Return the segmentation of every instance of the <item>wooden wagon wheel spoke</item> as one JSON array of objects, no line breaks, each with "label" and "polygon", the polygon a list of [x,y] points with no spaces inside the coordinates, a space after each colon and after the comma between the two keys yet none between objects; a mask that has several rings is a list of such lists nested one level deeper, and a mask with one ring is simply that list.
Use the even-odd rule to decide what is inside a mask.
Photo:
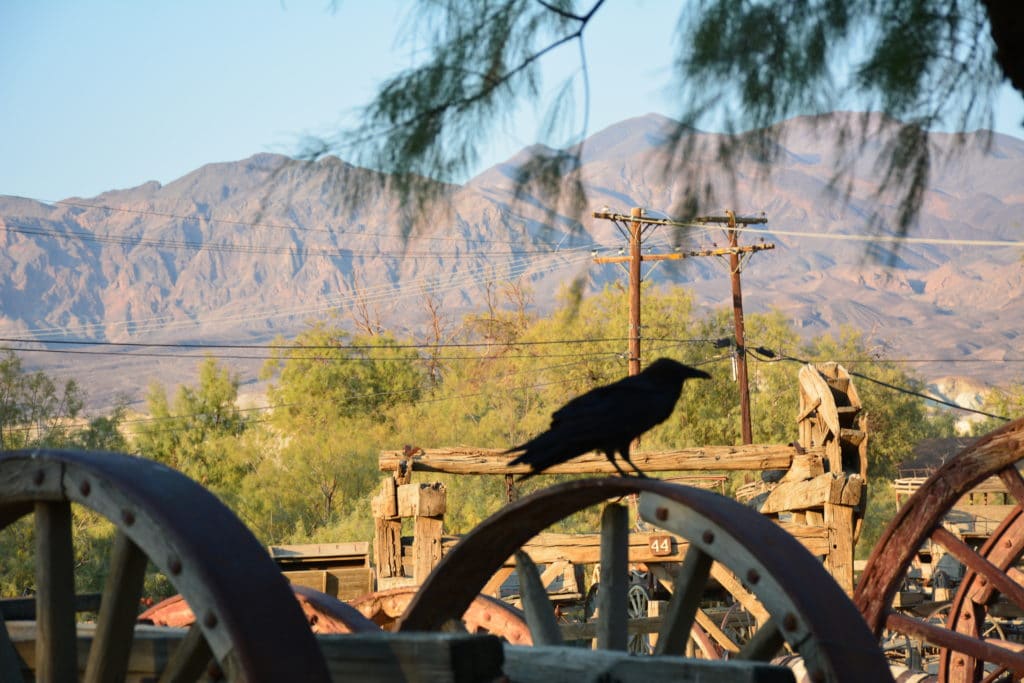
[{"label": "wooden wagon wheel spoke", "polygon": [[214,658],[228,680],[269,681],[284,680],[327,681],[329,676],[324,658],[283,576],[259,542],[229,510],[205,489],[181,474],[155,462],[119,454],[53,450],[0,452],[0,529],[26,514],[34,513],[36,559],[36,680],[78,681],[78,669],[72,534],[72,504],[90,509],[116,526],[117,534],[84,680],[117,680],[124,669],[134,625],[133,621],[148,558],[199,612],[198,649],[207,648],[206,662]]},{"label": "wooden wagon wheel spoke", "polygon": [[519,550],[516,553],[516,569],[520,584],[520,591],[524,615],[535,645],[561,645],[563,641],[562,635],[555,617],[555,613],[536,565],[525,551]]},{"label": "wooden wagon wheel spoke", "polygon": [[178,645],[162,673],[158,683],[185,683],[197,680],[205,671],[213,658],[213,654],[198,624],[193,624],[182,641]]},{"label": "wooden wagon wheel spoke", "polygon": [[[639,492],[641,517],[680,536],[699,551],[686,566],[695,587],[682,586],[670,629],[681,631],[699,617],[688,604],[696,593],[696,585],[711,572],[706,554],[741,578],[769,616],[746,653],[753,658],[765,659],[784,642],[801,655],[814,681],[891,681],[888,665],[855,607],[812,555],[795,539],[762,515],[729,499],[707,491],[651,479],[613,478],[572,481],[545,489],[505,506],[461,539],[428,576],[400,620],[401,631],[437,630],[449,619],[462,613],[488,580],[515,551],[552,524],[585,508]],[[628,576],[628,540],[621,510],[610,504],[603,513],[601,557],[601,593],[609,594],[599,609],[602,617],[626,608],[624,584]],[[620,647],[625,640],[622,625],[611,624],[604,643]]]},{"label": "wooden wagon wheel spoke", "polygon": [[710,618],[706,613],[699,609],[695,615],[696,622],[700,627],[723,651],[733,653],[739,653],[741,647],[713,621]]},{"label": "wooden wagon wheel spoke", "polygon": [[1015,466],[1003,468],[999,471],[998,475],[1012,497],[1017,501],[1018,505],[1024,505],[1024,478]]},{"label": "wooden wagon wheel spoke", "polygon": [[990,562],[984,557],[975,552],[972,548],[943,527],[937,527],[929,537],[951,553],[957,559],[972,571],[983,576],[986,584],[997,590],[1020,607],[1024,608],[1024,587],[1010,578],[1004,570]]},{"label": "wooden wagon wheel spoke", "polygon": [[767,660],[776,655],[785,644],[785,638],[773,619],[769,619],[757,629],[749,641],[743,646],[738,654],[737,659],[760,660]]},{"label": "wooden wagon wheel spoke", "polygon": [[36,663],[37,678],[46,681],[76,681],[78,676],[76,647],[77,641],[74,606],[74,562],[71,523],[71,505],[65,502],[42,502],[35,505],[36,571],[36,604],[37,620]]},{"label": "wooden wagon wheel spoke", "polygon": [[673,593],[668,606],[664,621],[659,631],[655,654],[684,654],[685,645],[697,616],[699,604],[711,572],[713,558],[695,546],[691,546],[686,553],[680,571],[675,580]]},{"label": "wooden wagon wheel spoke", "polygon": [[935,625],[923,620],[917,619],[895,612],[890,612],[887,617],[886,626],[896,632],[920,638],[935,645],[969,655],[971,658],[981,661],[999,662],[1016,671],[1024,672],[1024,655],[1000,646],[990,641],[971,637],[942,626]]},{"label": "wooden wagon wheel spoke", "polygon": [[600,589],[597,595],[598,612],[601,616],[597,630],[597,645],[599,649],[626,651],[628,643],[628,612],[627,589],[622,579],[628,575],[628,509],[621,505],[611,503],[603,510],[601,520],[600,555]]},{"label": "wooden wagon wheel spoke", "polygon": [[144,552],[122,532],[117,532],[112,550],[110,567],[105,584],[92,647],[90,651],[84,678],[85,683],[123,680],[126,675],[139,601],[142,594],[148,560]]},{"label": "wooden wagon wheel spoke", "polygon": [[[1024,654],[1017,645],[991,634],[990,610],[1013,606],[1018,610],[1024,608],[1024,578],[1015,566],[1024,554],[1024,480],[1017,468],[1024,455],[1024,421],[1017,420],[985,436],[940,467],[904,504],[876,544],[855,592],[855,601],[876,635],[886,628],[921,640],[938,650],[939,680],[945,683],[998,679],[1000,669],[1017,677],[1024,675]],[[929,538],[966,566],[950,606],[950,616],[943,626],[894,610],[893,601],[919,548]],[[1015,502],[981,548],[976,550],[942,526],[947,515],[972,489],[995,476]]]},{"label": "wooden wagon wheel spoke", "polygon": [[7,681],[11,683],[23,683],[24,679],[22,675],[20,659],[13,643],[8,633],[5,620],[0,611],[0,680]]}]

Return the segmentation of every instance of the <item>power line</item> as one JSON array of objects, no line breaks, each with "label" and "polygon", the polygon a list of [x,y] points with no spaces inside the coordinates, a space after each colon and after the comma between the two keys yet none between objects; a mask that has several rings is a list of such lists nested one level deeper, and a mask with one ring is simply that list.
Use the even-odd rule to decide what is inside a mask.
[{"label": "power line", "polygon": [[131,327],[136,332],[169,329],[221,323],[272,319],[276,317],[310,315],[336,309],[342,305],[354,303],[376,303],[389,300],[397,301],[412,296],[434,294],[464,288],[472,283],[481,286],[518,278],[533,270],[538,274],[589,260],[589,254],[577,254],[569,256],[553,252],[549,256],[560,256],[561,260],[542,267],[528,262],[514,261],[510,264],[497,267],[486,263],[475,270],[441,283],[432,275],[401,282],[397,289],[390,283],[354,291],[350,293],[321,297],[319,304],[301,307],[278,305],[238,315],[227,315],[201,320],[174,320],[167,316],[157,316],[131,321],[89,323],[73,327],[63,326],[37,327],[25,331],[34,334],[100,331],[108,327],[117,329]]},{"label": "power line", "polygon": [[[842,233],[829,233],[748,228],[737,226],[725,228],[732,231],[773,235],[826,239],[833,241],[880,242],[956,246],[1001,247],[1024,248],[1024,241],[963,239],[957,238],[935,238],[877,234],[878,235],[858,235]],[[641,221],[647,224],[697,229],[708,232],[724,229],[720,226],[708,224],[697,219],[679,220],[668,218],[658,218],[644,217]],[[603,210],[602,217],[626,221],[631,220],[628,215]]]},{"label": "power line", "polygon": [[[897,392],[917,397],[955,409],[1009,422],[1011,418],[967,407],[948,401],[911,389],[893,384],[847,368],[847,372],[851,375]],[[753,349],[748,348],[748,352],[757,360],[764,362],[790,361],[805,365],[813,362],[784,354],[778,354],[764,347]],[[854,360],[844,362],[871,362]],[[755,352],[767,358],[759,358],[755,353]]]},{"label": "power line", "polygon": [[86,242],[93,242],[126,246],[149,246],[163,249],[268,255],[282,255],[329,258],[360,256],[387,257],[402,259],[431,258],[454,258],[498,256],[514,256],[550,254],[594,249],[594,244],[560,250],[554,249],[532,249],[475,251],[460,255],[449,252],[403,250],[399,251],[387,251],[374,248],[357,249],[347,248],[301,248],[264,245],[247,245],[228,242],[207,242],[149,238],[138,236],[116,235],[101,235],[90,232],[38,228],[6,220],[0,228],[6,232],[67,240],[74,239]]},{"label": "power line", "polygon": [[[49,344],[157,348],[208,349],[265,349],[346,350],[430,349],[439,348],[469,348],[495,346],[495,342],[457,342],[371,345],[325,344],[321,345],[296,343],[288,344],[232,344],[210,343],[187,343],[112,342],[93,340],[60,340],[9,338],[0,338],[0,342],[21,343],[45,343]],[[610,337],[594,339],[566,339],[523,341],[516,341],[501,345],[514,346],[526,346],[560,344],[579,344],[624,341],[625,338]]]},{"label": "power line", "polygon": [[396,237],[404,239],[410,238],[420,240],[467,242],[472,243],[477,242],[497,244],[520,244],[515,240],[468,239],[448,236],[427,236],[415,235],[407,236],[401,233],[383,233],[367,231],[309,227],[296,224],[281,224],[259,221],[252,221],[181,214],[150,209],[139,209],[65,200],[50,200],[14,195],[10,195],[15,198],[53,205],[59,205],[116,212],[200,222],[217,223],[247,227],[308,232],[318,232],[335,235],[341,234],[356,237]]},{"label": "power line", "polygon": [[[491,341],[387,344],[304,344],[300,343],[264,344],[193,343],[117,342],[94,340],[43,339],[11,338],[0,337],[0,342],[9,343],[42,343],[46,344],[154,348],[201,349],[265,349],[288,350],[294,349],[311,350],[380,350],[403,349],[470,348],[501,346],[509,347],[575,344],[589,344],[628,341],[627,337],[581,338],[541,340],[524,340],[496,343]],[[687,339],[650,337],[649,341],[684,343],[717,343],[718,339],[702,338],[693,338]]]}]

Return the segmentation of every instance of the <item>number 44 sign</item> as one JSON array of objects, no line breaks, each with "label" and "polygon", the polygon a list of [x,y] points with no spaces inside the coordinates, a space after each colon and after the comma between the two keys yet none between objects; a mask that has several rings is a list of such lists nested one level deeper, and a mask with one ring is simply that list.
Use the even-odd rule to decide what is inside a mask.
[{"label": "number 44 sign", "polygon": [[673,538],[668,535],[656,535],[650,537],[649,546],[652,554],[657,557],[673,555]]}]

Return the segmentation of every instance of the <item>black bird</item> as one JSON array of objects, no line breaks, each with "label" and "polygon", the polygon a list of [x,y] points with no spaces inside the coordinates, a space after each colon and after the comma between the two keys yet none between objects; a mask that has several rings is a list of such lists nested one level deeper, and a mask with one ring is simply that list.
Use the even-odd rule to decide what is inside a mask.
[{"label": "black bird", "polygon": [[514,465],[523,463],[531,465],[532,471],[520,477],[521,481],[550,467],[594,450],[602,451],[621,476],[629,476],[614,459],[617,452],[640,476],[644,476],[630,459],[630,444],[637,437],[667,419],[671,414],[680,395],[684,381],[689,378],[710,378],[709,374],[667,358],[660,358],[640,373],[592,390],[571,400],[552,414],[551,426],[547,431],[505,452],[521,454],[509,464]]}]

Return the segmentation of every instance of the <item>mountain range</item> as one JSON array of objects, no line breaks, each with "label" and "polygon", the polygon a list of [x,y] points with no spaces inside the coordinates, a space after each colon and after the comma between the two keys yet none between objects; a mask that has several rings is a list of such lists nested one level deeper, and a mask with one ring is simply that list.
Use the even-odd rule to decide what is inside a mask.
[{"label": "mountain range", "polygon": [[[614,222],[590,217],[597,209],[626,213],[641,206],[649,216],[672,216],[696,179],[714,194],[705,211],[715,214],[725,208],[768,218],[741,235],[741,243],[771,242],[776,248],[755,254],[742,268],[745,311],[780,310],[803,334],[837,333],[844,324],[864,332],[879,357],[916,361],[909,366],[952,398],[968,399],[986,385],[1021,381],[1017,338],[1024,326],[1024,267],[1018,243],[1024,233],[1024,141],[999,134],[931,135],[933,163],[919,218],[906,240],[889,240],[898,207],[891,195],[879,194],[881,159],[895,127],[881,118],[850,162],[850,148],[836,143],[836,132],[864,115],[840,111],[826,116],[796,118],[777,124],[782,135],[768,174],[753,156],[740,156],[728,172],[716,162],[717,134],[695,132],[686,165],[697,173],[665,176],[675,122],[657,115],[629,119],[585,139],[578,176],[588,200],[580,213],[537,193],[516,196],[516,172],[533,148],[461,184],[437,185],[443,201],[407,232],[403,203],[382,177],[333,157],[306,163],[270,153],[206,166],[163,186],[157,182],[51,204],[0,195],[0,345],[38,349],[22,355],[28,365],[82,380],[93,403],[109,402],[120,393],[137,400],[152,378],[168,384],[195,380],[196,355],[188,351],[65,342],[263,345],[278,335],[292,336],[317,319],[359,320],[420,337],[430,295],[450,321],[487,308],[507,282],[525,283],[538,313],[552,309],[557,291],[578,280],[590,291],[626,279],[620,266],[595,264],[592,256],[616,252],[627,244]],[[730,306],[729,275],[720,258],[684,258],[644,271],[647,280],[691,286],[701,307]],[[727,239],[719,229],[658,226],[644,237],[647,253],[722,247]],[[850,163],[850,182],[839,197],[832,182],[837,163]],[[234,358],[243,378],[254,378],[259,361]],[[367,188],[359,205],[346,200],[350,188]]]}]

